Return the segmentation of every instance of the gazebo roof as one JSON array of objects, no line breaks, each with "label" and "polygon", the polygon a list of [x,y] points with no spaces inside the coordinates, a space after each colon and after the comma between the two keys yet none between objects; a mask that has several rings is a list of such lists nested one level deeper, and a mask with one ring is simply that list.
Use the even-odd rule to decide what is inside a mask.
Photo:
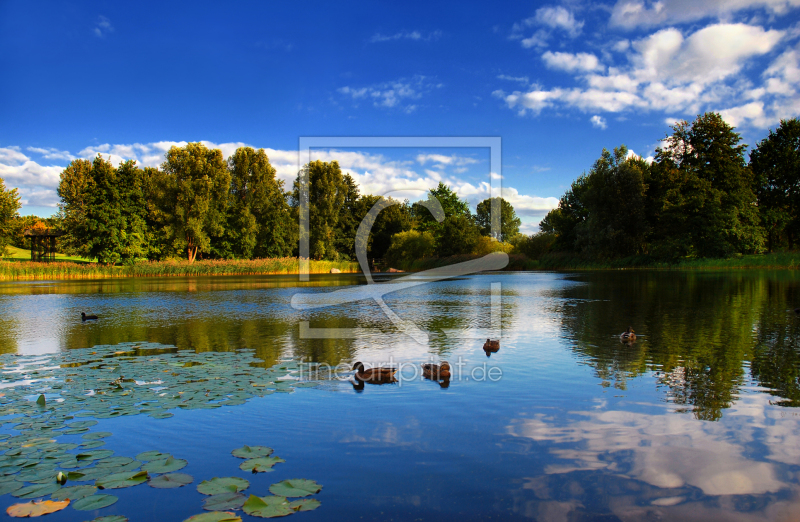
[{"label": "gazebo roof", "polygon": [[63,232],[57,231],[53,229],[48,228],[44,229],[39,228],[25,229],[22,236],[54,237],[59,237],[65,234]]}]

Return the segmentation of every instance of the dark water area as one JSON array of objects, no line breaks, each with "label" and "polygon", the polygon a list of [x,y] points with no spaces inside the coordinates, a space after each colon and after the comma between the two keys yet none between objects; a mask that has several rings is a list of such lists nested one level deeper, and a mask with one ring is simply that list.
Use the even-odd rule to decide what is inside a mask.
[{"label": "dark water area", "polygon": [[[290,303],[297,293],[326,293],[366,283],[358,275],[314,276],[305,284],[292,277],[267,276],[2,283],[0,291],[0,390],[9,409],[13,393],[74,398],[51,382],[38,380],[32,369],[62,365],[72,354],[111,353],[119,343],[149,343],[135,350],[123,344],[124,358],[151,381],[156,353],[166,354],[159,364],[222,368],[217,375],[236,375],[237,361],[252,372],[284,365],[283,379],[309,384],[243,398],[230,396],[212,409],[182,407],[180,394],[213,394],[227,379],[189,385],[179,376],[151,392],[145,385],[135,393],[174,394],[167,419],[136,413],[142,402],[128,403],[129,415],[100,419],[88,432],[111,431],[102,447],[127,458],[154,449],[184,460],[194,483],[175,489],[155,489],[145,484],[110,491],[120,499],[110,507],[88,512],[68,508],[46,516],[51,521],[83,521],[99,516],[123,515],[131,520],[183,520],[204,510],[197,484],[213,477],[241,476],[251,482],[244,494],[269,495],[269,486],[284,479],[305,478],[322,484],[318,510],[294,513],[291,520],[538,520],[542,521],[715,520],[797,520],[800,516],[800,320],[793,311],[800,305],[800,276],[792,271],[659,272],[611,271],[579,273],[502,273],[431,282],[383,295],[387,308],[426,335],[420,342],[402,332],[374,299],[313,310],[295,310]],[[400,367],[400,383],[354,387],[348,380],[353,372],[327,372],[328,367],[350,368],[356,360],[371,366],[389,363]],[[246,444],[270,446],[285,462],[264,473],[243,472],[231,451]],[[419,377],[419,363],[444,361],[459,369],[446,387]],[[500,323],[500,350],[486,357],[483,333]],[[21,432],[10,422],[0,427],[0,449],[16,452],[9,440]],[[635,343],[621,343],[619,335],[630,325],[638,336]],[[82,433],[59,435],[58,443],[82,443]],[[0,508],[28,501],[3,494]],[[97,321],[81,322],[81,311],[101,316]],[[310,373],[308,363],[322,363],[323,372]],[[1,411],[0,423],[19,413]],[[113,364],[99,364],[96,371],[113,370]],[[257,519],[235,509],[244,521]],[[14,384],[21,379],[32,381],[23,388]]]}]

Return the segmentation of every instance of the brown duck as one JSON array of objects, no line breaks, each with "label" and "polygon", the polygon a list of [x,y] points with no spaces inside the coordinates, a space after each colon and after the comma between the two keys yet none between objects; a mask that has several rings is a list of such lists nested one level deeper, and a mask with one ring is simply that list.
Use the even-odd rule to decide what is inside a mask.
[{"label": "brown duck", "polygon": [[629,326],[626,331],[620,334],[620,341],[624,343],[632,343],[636,341],[636,336],[633,329]]},{"label": "brown duck", "polygon": [[449,381],[451,377],[451,368],[448,362],[444,361],[440,365],[429,363],[422,364],[422,374],[424,378],[431,380],[438,381],[442,380]]},{"label": "brown duck", "polygon": [[498,352],[500,348],[500,344],[499,340],[491,340],[487,338],[486,342],[483,346],[483,350],[486,352],[487,358],[492,353]]},{"label": "brown duck", "polygon": [[365,369],[365,368],[362,362],[356,362],[352,368],[356,372],[354,376],[357,381],[360,381],[373,384],[380,384],[396,382],[394,375],[397,370],[394,368],[377,368]]}]

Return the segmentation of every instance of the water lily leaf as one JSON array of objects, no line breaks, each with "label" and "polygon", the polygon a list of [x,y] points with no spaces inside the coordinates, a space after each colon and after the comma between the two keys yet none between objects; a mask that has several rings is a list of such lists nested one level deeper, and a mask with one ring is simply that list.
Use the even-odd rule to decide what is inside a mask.
[{"label": "water lily leaf", "polygon": [[69,499],[74,501],[95,494],[97,491],[97,487],[88,485],[75,486],[63,487],[51,495],[51,498],[58,500],[62,500]]},{"label": "water lily leaf", "polygon": [[153,412],[155,413],[150,413],[149,416],[156,419],[164,419],[172,417],[175,414],[168,412]]},{"label": "water lily leaf", "polygon": [[105,445],[105,442],[100,440],[92,440],[94,441],[90,441],[80,444],[80,448],[84,450],[92,449],[100,447]]},{"label": "water lily leaf", "polygon": [[45,406],[46,404],[46,400],[44,395],[42,394],[37,398],[36,403],[40,406]]},{"label": "water lily leaf", "polygon": [[273,449],[268,447],[262,446],[246,446],[246,445],[241,448],[236,449],[232,451],[233,456],[240,458],[247,459],[270,456],[273,452]]},{"label": "water lily leaf", "polygon": [[294,513],[294,509],[289,504],[285,497],[277,496],[272,496],[258,497],[251,494],[242,507],[243,510],[246,514],[262,518],[269,518],[285,516]]},{"label": "water lily leaf", "polygon": [[215,477],[209,481],[207,480],[200,483],[197,487],[198,492],[205,495],[216,495],[224,493],[233,492],[235,493],[243,491],[249,487],[250,483],[245,479],[237,477]]},{"label": "water lily leaf", "polygon": [[158,451],[148,451],[139,454],[135,456],[135,459],[140,461],[147,462],[155,460],[159,460],[166,459],[172,455],[166,453],[162,453]]},{"label": "water lily leaf", "polygon": [[51,484],[31,485],[12,492],[12,496],[19,498],[30,499],[49,495],[57,491],[61,486],[56,483]]},{"label": "water lily leaf", "polygon": [[129,457],[119,457],[111,457],[100,460],[94,463],[96,467],[111,467],[124,466],[137,461]]},{"label": "water lily leaf", "polygon": [[111,450],[95,450],[93,451],[89,451],[77,454],[75,458],[79,461],[86,460],[98,460],[106,458],[111,456],[114,452]]},{"label": "water lily leaf", "polygon": [[170,456],[166,459],[153,461],[147,463],[141,468],[145,471],[153,473],[170,473],[182,469],[187,465],[187,461],[183,459],[176,459]]},{"label": "water lily leaf", "polygon": [[193,482],[193,477],[190,475],[182,473],[170,473],[168,474],[160,475],[150,479],[148,483],[151,487],[163,489],[176,488],[189,484]]},{"label": "water lily leaf", "polygon": [[128,522],[128,518],[120,515],[112,515],[110,516],[105,516],[96,518],[88,522]]},{"label": "water lily leaf", "polygon": [[313,481],[305,479],[288,479],[270,486],[269,490],[274,495],[288,497],[303,497],[318,493],[322,488],[322,486]]},{"label": "water lily leaf", "polygon": [[261,457],[246,460],[239,466],[241,470],[256,472],[268,472],[273,471],[272,466],[277,463],[282,463],[286,461],[278,457]]},{"label": "water lily leaf", "polygon": [[203,505],[203,509],[210,511],[221,511],[231,509],[240,509],[246,500],[245,496],[238,493],[229,492],[210,496],[205,499]]},{"label": "water lily leaf", "polygon": [[215,511],[213,512],[195,515],[184,521],[185,522],[240,522],[243,520],[232,512]]},{"label": "water lily leaf", "polygon": [[314,510],[322,504],[316,499],[301,499],[290,503],[289,506],[296,511],[310,511]]},{"label": "water lily leaf", "polygon": [[88,433],[83,435],[82,438],[86,440],[93,440],[105,438],[110,436],[113,434],[110,432],[91,432],[93,433]]},{"label": "water lily leaf", "polygon": [[101,489],[117,489],[135,486],[143,483],[147,481],[148,477],[147,471],[140,471],[138,472],[132,472],[116,473],[103,478],[96,481],[96,486]]},{"label": "water lily leaf", "polygon": [[79,421],[71,423],[67,426],[70,428],[88,428],[98,424],[98,421],[94,420],[89,420],[87,421]]},{"label": "water lily leaf", "polygon": [[23,487],[23,483],[16,481],[9,481],[7,482],[0,483],[0,496],[19,490]]},{"label": "water lily leaf", "polygon": [[118,501],[118,497],[113,495],[101,494],[99,495],[92,495],[76,501],[72,505],[73,509],[81,511],[91,511],[104,508],[114,504]]},{"label": "water lily leaf", "polygon": [[14,517],[37,517],[56,512],[64,509],[70,504],[70,500],[58,501],[52,501],[48,500],[44,501],[15,504],[9,507],[6,511],[9,516]]}]

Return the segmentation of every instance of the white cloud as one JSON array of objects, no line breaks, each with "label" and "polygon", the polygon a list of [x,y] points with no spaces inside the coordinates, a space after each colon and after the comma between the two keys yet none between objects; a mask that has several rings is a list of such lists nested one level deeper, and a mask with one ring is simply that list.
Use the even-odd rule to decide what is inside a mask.
[{"label": "white cloud", "polygon": [[[538,47],[545,47],[554,30],[562,31],[572,38],[578,37],[585,22],[576,20],[573,14],[564,7],[557,7],[544,7],[537,9],[533,16],[514,24],[509,38],[513,40],[520,40],[521,45],[525,48]],[[532,35],[525,37],[524,33],[527,28],[539,26],[539,28]]]},{"label": "white cloud", "polygon": [[476,159],[468,157],[455,155],[429,154],[418,154],[415,160],[422,165],[429,163],[434,163],[437,168],[443,168],[448,165],[460,166],[478,163]]},{"label": "white cloud", "polygon": [[595,55],[587,53],[579,53],[575,54],[562,52],[555,52],[547,51],[541,56],[548,68],[561,70],[571,72],[586,72],[605,69]]},{"label": "white cloud", "polygon": [[70,161],[76,158],[67,151],[61,151],[57,149],[53,148],[46,149],[42,148],[32,147],[27,147],[26,150],[42,155],[46,159],[57,159]]},{"label": "white cloud", "polygon": [[424,35],[420,32],[415,30],[415,31],[406,32],[402,31],[391,35],[385,35],[377,33],[371,37],[370,42],[375,43],[401,40],[424,41],[430,41],[439,39],[442,35],[442,32],[437,30]]},{"label": "white cloud", "polygon": [[55,189],[58,185],[59,177],[63,167],[57,166],[44,166],[37,163],[21,152],[19,147],[13,147],[0,148],[0,176],[5,182],[7,188],[15,187],[19,189],[22,205],[31,205],[55,207],[58,201]]},{"label": "white cloud", "polygon": [[602,129],[606,129],[607,128],[607,124],[606,120],[602,117],[598,115],[593,115],[590,119],[590,121],[594,127]]},{"label": "white cloud", "polygon": [[[785,111],[780,117],[791,117],[800,113],[797,85],[800,81],[800,51],[786,50],[764,71],[764,85],[755,89],[742,72],[760,57],[775,51],[784,40],[787,32],[738,23],[714,23],[686,35],[675,28],[662,29],[626,44],[629,48],[626,53],[627,63],[610,67],[605,71],[597,56],[588,53],[544,52],[542,58],[548,67],[573,73],[577,86],[547,88],[536,84],[526,91],[496,90],[493,95],[505,101],[506,105],[522,114],[537,114],[547,108],[573,108],[588,113],[637,111],[661,111],[693,115],[706,110],[723,111],[732,121],[743,122],[762,127],[776,122],[780,111]],[[773,97],[761,106],[753,102],[765,97]]]},{"label": "white cloud", "polygon": [[108,34],[114,31],[114,27],[111,24],[110,20],[104,16],[99,16],[93,31],[96,36],[102,38]]},{"label": "white cloud", "polygon": [[386,82],[358,88],[347,86],[336,89],[339,93],[357,102],[362,100],[369,101],[376,107],[393,108],[397,107],[407,112],[411,112],[416,109],[416,105],[408,102],[419,99],[426,93],[435,88],[440,88],[442,84],[432,84],[423,76],[415,76],[412,80],[402,79],[391,82]]},{"label": "white cloud", "polygon": [[530,79],[526,76],[516,77],[502,74],[497,76],[498,79],[522,83],[528,85],[526,84],[530,84]]},{"label": "white cloud", "polygon": [[800,6],[800,0],[661,0],[657,1],[647,0],[618,0],[612,10],[610,21],[610,25],[631,29],[637,27],[648,27],[689,22],[709,18],[725,19],[732,14],[744,10],[762,8],[771,14],[777,15],[784,14],[791,9]]}]

